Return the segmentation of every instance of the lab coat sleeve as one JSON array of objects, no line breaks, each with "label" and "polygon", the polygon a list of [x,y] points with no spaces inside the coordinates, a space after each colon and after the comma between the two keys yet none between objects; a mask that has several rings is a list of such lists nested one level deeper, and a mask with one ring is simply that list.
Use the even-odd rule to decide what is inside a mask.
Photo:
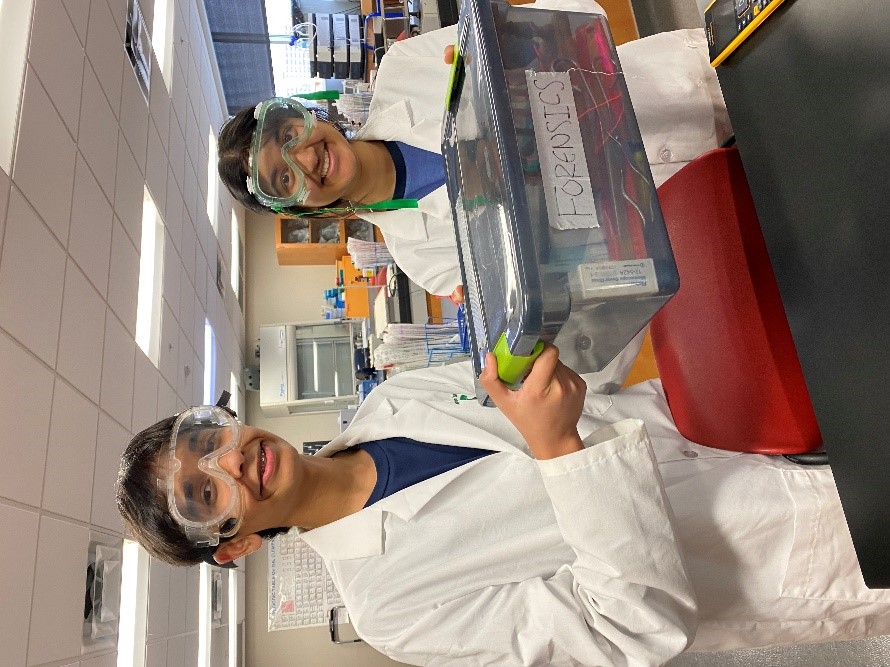
[{"label": "lab coat sleeve", "polygon": [[386,52],[378,68],[369,114],[388,107],[402,100],[410,100],[414,123],[426,118],[441,121],[445,110],[445,94],[450,68],[444,61],[443,55],[446,45],[454,44],[456,37],[456,26],[450,26],[394,43]]},{"label": "lab coat sleeve", "polygon": [[645,429],[639,420],[626,420],[591,434],[593,442],[586,450],[538,464],[564,540],[576,556],[550,576],[486,586],[457,598],[438,601],[396,636],[366,638],[395,659],[413,664],[438,665],[592,665],[634,667],[661,665],[687,648],[695,633],[696,605],[674,532],[673,522]]},{"label": "lab coat sleeve", "polygon": [[685,29],[660,33],[618,46],[617,50],[656,188],[694,158],[721,145],[733,133],[715,70],[710,65],[706,38],[703,29]]},{"label": "lab coat sleeve", "polygon": [[[445,47],[456,42],[456,26],[449,26],[394,43],[387,51],[382,59],[376,75],[375,90],[370,109],[372,114],[376,108],[383,109],[402,99],[410,99],[416,122],[420,118],[441,118],[444,114],[445,91],[450,67],[444,63],[443,55]],[[592,0],[538,0],[529,7],[566,11],[605,13],[602,7]]]},{"label": "lab coat sleeve", "polygon": [[[594,432],[585,439],[586,450],[570,455],[538,462],[563,537],[576,553],[576,560],[572,565],[574,595],[592,630],[602,637],[600,641],[627,658],[626,664],[660,664],[683,651],[694,636],[697,606],[674,529],[674,519],[645,427],[639,420],[625,420]],[[605,512],[591,512],[592,507],[609,509]]]}]

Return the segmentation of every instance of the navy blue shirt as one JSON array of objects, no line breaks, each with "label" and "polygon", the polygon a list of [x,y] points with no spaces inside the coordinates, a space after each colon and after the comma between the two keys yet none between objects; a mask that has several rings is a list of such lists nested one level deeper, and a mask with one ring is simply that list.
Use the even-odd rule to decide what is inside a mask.
[{"label": "navy blue shirt", "polygon": [[366,442],[355,447],[365,451],[373,458],[377,472],[377,480],[371,495],[365,505],[367,507],[403,489],[493,453],[489,450],[425,443],[399,437]]},{"label": "navy blue shirt", "polygon": [[396,171],[396,184],[393,199],[420,199],[442,186],[446,178],[444,160],[441,154],[414,147],[402,142],[392,141],[385,141],[384,144],[393,160]]}]

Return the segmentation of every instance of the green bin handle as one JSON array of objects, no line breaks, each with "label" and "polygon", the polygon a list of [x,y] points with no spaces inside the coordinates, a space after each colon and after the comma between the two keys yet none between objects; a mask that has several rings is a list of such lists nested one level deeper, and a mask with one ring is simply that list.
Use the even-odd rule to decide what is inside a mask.
[{"label": "green bin handle", "polygon": [[445,106],[446,110],[450,109],[451,105],[453,89],[457,76],[457,72],[461,62],[459,47],[458,43],[454,43],[454,49],[453,60],[451,64],[448,81],[446,89]]},{"label": "green bin handle", "polygon": [[508,385],[514,385],[523,379],[535,360],[543,350],[545,345],[543,341],[537,341],[530,356],[516,356],[510,353],[507,343],[506,333],[502,333],[497,343],[492,351],[497,361],[499,378]]}]

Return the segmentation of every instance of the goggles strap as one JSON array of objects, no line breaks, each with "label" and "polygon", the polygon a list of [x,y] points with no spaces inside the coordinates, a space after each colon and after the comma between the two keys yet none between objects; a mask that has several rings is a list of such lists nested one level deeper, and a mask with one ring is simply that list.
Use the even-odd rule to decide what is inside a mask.
[{"label": "goggles strap", "polygon": [[405,209],[418,209],[418,199],[390,199],[368,204],[364,204],[339,208],[319,208],[310,210],[303,212],[297,212],[285,211],[283,207],[270,207],[277,213],[285,215],[295,218],[310,217],[327,213],[335,213],[344,214],[353,213],[357,211],[381,211]]},{"label": "goggles strap", "polygon": [[237,418],[237,414],[230,408],[228,406],[229,401],[231,397],[230,391],[222,390],[219,399],[214,406],[222,408],[232,416]]},{"label": "goggles strap", "polygon": [[238,566],[232,561],[222,564],[219,563],[213,558],[218,545],[213,547],[204,547],[200,548],[200,556],[201,560],[209,565],[226,569],[233,569]]},{"label": "goggles strap", "polygon": [[313,101],[330,100],[338,100],[340,95],[339,91],[335,90],[324,90],[322,91],[316,91],[304,93],[296,93],[290,96],[291,98],[302,99]]}]

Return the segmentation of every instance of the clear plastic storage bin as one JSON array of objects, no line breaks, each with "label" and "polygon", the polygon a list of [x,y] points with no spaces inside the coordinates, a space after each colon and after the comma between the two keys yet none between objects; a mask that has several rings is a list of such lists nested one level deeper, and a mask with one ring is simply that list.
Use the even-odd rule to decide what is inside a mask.
[{"label": "clear plastic storage bin", "polygon": [[448,189],[457,237],[475,366],[478,376],[487,350],[497,354],[501,379],[511,383],[519,381],[546,340],[559,345],[562,361],[579,373],[602,370],[678,289],[678,275],[639,131],[607,23],[603,15],[514,7],[500,0],[463,0],[443,134]]}]

